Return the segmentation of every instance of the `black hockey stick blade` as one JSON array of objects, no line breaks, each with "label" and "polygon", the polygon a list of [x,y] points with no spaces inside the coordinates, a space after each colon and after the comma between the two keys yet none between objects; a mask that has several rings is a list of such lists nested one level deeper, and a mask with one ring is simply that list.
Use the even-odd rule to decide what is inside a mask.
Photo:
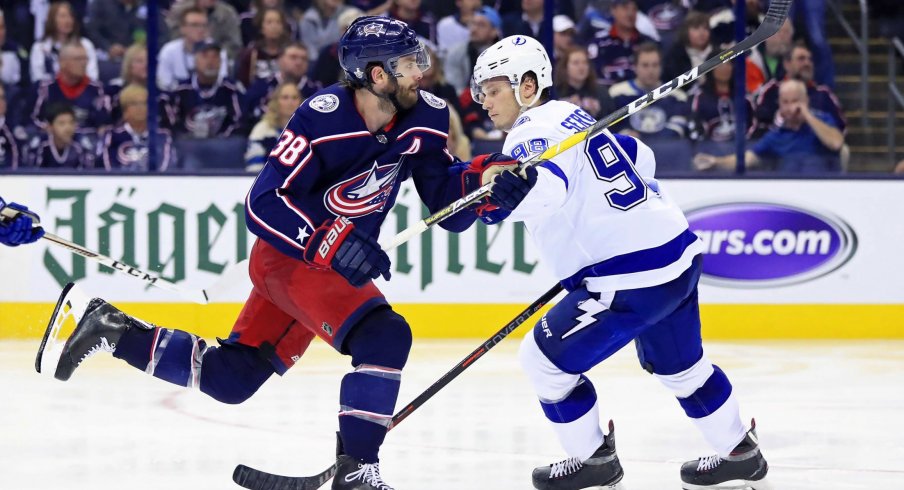
[{"label": "black hockey stick blade", "polygon": [[322,486],[334,476],[338,466],[334,464],[319,474],[307,477],[290,477],[268,473],[240,464],[235,469],[233,475],[234,482],[246,489],[255,490],[316,490]]}]

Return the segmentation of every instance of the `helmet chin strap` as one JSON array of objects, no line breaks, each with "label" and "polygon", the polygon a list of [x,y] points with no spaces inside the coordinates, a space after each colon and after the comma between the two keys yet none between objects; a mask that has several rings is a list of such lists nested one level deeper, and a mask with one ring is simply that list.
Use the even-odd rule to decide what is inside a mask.
[{"label": "helmet chin strap", "polygon": [[516,101],[519,104],[520,110],[519,114],[532,107],[540,100],[540,95],[541,91],[537,91],[534,96],[530,103],[525,105],[520,96],[520,83],[519,86],[513,86],[513,89]]}]

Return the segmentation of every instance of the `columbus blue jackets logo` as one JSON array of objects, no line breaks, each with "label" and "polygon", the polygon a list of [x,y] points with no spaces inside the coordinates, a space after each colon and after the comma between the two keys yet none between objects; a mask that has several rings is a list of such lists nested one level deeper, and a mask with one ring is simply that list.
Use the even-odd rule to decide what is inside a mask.
[{"label": "columbus blue jackets logo", "polygon": [[117,160],[125,167],[138,166],[139,168],[147,165],[148,147],[141,145],[137,145],[132,142],[126,142],[117,148]]},{"label": "columbus blue jackets logo", "polygon": [[328,190],[324,198],[325,206],[335,214],[350,217],[357,217],[362,216],[383,210],[393,190],[396,178],[401,167],[400,162],[380,165],[375,161],[371,169],[339,183]]},{"label": "columbus blue jackets logo", "polygon": [[364,26],[362,30],[364,36],[368,36],[372,35],[377,36],[386,32],[383,24],[377,23],[371,23]]}]

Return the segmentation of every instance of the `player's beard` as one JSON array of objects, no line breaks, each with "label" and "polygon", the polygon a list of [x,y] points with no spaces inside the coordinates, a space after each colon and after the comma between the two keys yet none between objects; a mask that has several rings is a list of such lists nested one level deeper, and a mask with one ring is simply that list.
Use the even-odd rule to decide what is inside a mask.
[{"label": "player's beard", "polygon": [[402,109],[409,109],[415,106],[418,100],[419,95],[418,92],[418,86],[415,82],[411,87],[405,88],[396,81],[396,87],[394,93],[395,97]]}]

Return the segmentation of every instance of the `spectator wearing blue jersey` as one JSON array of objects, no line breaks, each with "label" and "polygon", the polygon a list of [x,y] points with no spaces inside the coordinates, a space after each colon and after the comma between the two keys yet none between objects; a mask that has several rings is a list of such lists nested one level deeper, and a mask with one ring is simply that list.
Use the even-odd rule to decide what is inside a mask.
[{"label": "spectator wearing blue jersey", "polygon": [[269,97],[266,110],[261,119],[252,129],[248,139],[248,145],[245,155],[245,168],[247,172],[257,173],[262,169],[266,162],[270,152],[274,148],[279,136],[291,117],[302,102],[303,98],[297,86],[290,82],[284,82],[277,87]]},{"label": "spectator wearing blue jersey", "polygon": [[209,40],[196,46],[195,57],[196,72],[190,79],[181,81],[171,93],[167,94],[165,102],[169,126],[177,136],[201,139],[221,137],[228,137],[240,128],[242,113],[239,100],[243,93],[231,80],[218,78],[221,68],[221,47],[216,43]]},{"label": "spectator wearing blue jersey", "polygon": [[[132,83],[124,88],[119,95],[122,112],[122,120],[114,127],[106,132],[101,150],[101,159],[105,169],[109,171],[144,172],[149,171],[149,129],[147,123],[148,93],[146,88]],[[173,141],[169,131],[157,128],[156,132],[157,158],[154,168],[159,171],[166,171],[173,163]]]},{"label": "spectator wearing blue jersey", "polygon": [[[745,154],[745,165],[752,167],[774,168],[780,172],[802,173],[839,172],[842,168],[840,153],[844,144],[844,135],[834,124],[834,120],[828,115],[810,107],[805,85],[799,80],[787,80],[782,82],[779,91],[779,112],[782,118],[782,125],[772,129]],[[698,170],[719,169],[731,170],[735,168],[736,158],[734,154],[718,157],[702,153],[695,157],[694,164]]]},{"label": "spectator wearing blue jersey", "polygon": [[543,29],[544,9],[544,0],[520,0],[520,9],[506,14],[503,18],[502,29],[503,35],[507,36],[516,35],[523,35],[534,38],[541,39],[545,39],[548,32]]},{"label": "spectator wearing blue jersey", "polygon": [[253,124],[260,120],[266,109],[269,98],[278,85],[285,83],[294,83],[301,94],[303,100],[322,88],[321,83],[311,78],[307,75],[309,64],[309,56],[307,48],[301,43],[293,42],[286,46],[282,51],[278,59],[278,71],[272,76],[266,79],[257,79],[245,92],[243,111],[245,115]]},{"label": "spectator wearing blue jersey", "polygon": [[72,107],[64,103],[54,103],[47,110],[48,118],[44,133],[33,138],[27,149],[27,158],[31,166],[51,170],[79,170],[92,168],[94,164],[96,146],[93,142],[83,138],[77,138],[78,125],[75,112]]},{"label": "spectator wearing blue jersey", "polygon": [[[691,128],[692,138],[696,139],[698,144],[696,150],[700,152],[718,155],[726,155],[734,152],[736,147],[735,136],[737,131],[746,130],[739,123],[734,99],[735,85],[733,78],[733,63],[723,63],[716,66],[708,76],[705,82],[696,90],[691,103]],[[752,120],[753,111],[749,99],[745,98],[747,120],[745,126],[749,125]]]},{"label": "spectator wearing blue jersey", "polygon": [[635,48],[642,44],[655,41],[637,30],[637,19],[638,9],[635,0],[612,0],[611,13],[613,18],[613,22],[610,29],[597,32],[588,45],[588,51],[594,63],[598,80],[603,84],[610,85],[634,78],[635,74],[632,65],[632,58]]},{"label": "spectator wearing blue jersey", "polygon": [[437,21],[432,12],[424,10],[421,5],[421,0],[394,0],[393,4],[389,11],[389,17],[403,21],[422,38],[435,46],[437,41]]}]

